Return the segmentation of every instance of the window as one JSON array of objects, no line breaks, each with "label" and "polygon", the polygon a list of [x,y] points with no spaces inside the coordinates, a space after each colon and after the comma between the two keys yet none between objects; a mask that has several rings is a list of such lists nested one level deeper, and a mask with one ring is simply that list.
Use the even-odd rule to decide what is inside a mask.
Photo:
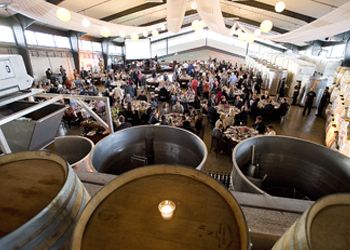
[{"label": "window", "polygon": [[92,42],[92,51],[98,52],[102,52],[102,48],[101,43],[97,42]]},{"label": "window", "polygon": [[7,26],[1,26],[0,24],[0,34],[1,34],[0,38],[0,42],[5,42],[14,43],[15,41],[13,32],[11,28]]},{"label": "window", "polygon": [[32,45],[37,45],[37,42],[35,34],[33,31],[26,30],[25,32],[25,36],[27,43],[27,44]]},{"label": "window", "polygon": [[68,37],[58,36],[54,36],[54,39],[56,47],[61,48],[65,48],[69,49],[71,48],[69,39]]},{"label": "window", "polygon": [[43,33],[36,32],[35,34],[38,44],[38,45],[42,46],[55,47],[55,43],[52,35]]},{"label": "window", "polygon": [[79,45],[81,50],[86,51],[92,51],[92,46],[91,41],[84,40],[80,40]]},{"label": "window", "polygon": [[346,44],[340,44],[338,45],[334,45],[331,53],[331,57],[336,58],[340,58],[344,57],[345,50]]},{"label": "window", "polygon": [[121,55],[122,53],[122,47],[113,45],[110,44],[109,47],[109,54],[116,55],[114,54]]}]

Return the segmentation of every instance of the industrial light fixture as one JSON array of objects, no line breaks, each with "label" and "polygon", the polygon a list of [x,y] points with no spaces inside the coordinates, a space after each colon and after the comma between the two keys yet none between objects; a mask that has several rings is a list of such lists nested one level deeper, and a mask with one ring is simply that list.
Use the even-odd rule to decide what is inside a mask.
[{"label": "industrial light fixture", "polygon": [[261,30],[259,29],[255,29],[254,31],[254,35],[257,36],[257,37],[261,35]]},{"label": "industrial light fixture", "polygon": [[85,18],[82,20],[82,26],[86,28],[90,27],[91,23],[89,19]]},{"label": "industrial light fixture", "polygon": [[152,29],[152,35],[153,37],[157,37],[159,34],[158,30],[154,29],[153,31]]},{"label": "industrial light fixture", "polygon": [[194,1],[192,1],[191,4],[191,8],[194,10],[198,9],[197,8],[197,3]]},{"label": "industrial light fixture", "polygon": [[111,36],[111,32],[109,28],[107,27],[102,27],[100,31],[101,36],[106,38]]},{"label": "industrial light fixture", "polygon": [[195,30],[197,30],[198,29],[200,25],[199,20],[196,20],[192,21],[191,27]]},{"label": "industrial light fixture", "polygon": [[161,30],[164,31],[166,30],[166,28],[165,24],[162,24],[160,27]]},{"label": "industrial light fixture", "polygon": [[119,34],[120,37],[125,38],[126,35],[124,31],[120,31]]},{"label": "industrial light fixture", "polygon": [[253,43],[255,41],[255,37],[254,34],[250,33],[247,33],[246,37],[246,41],[249,43]]},{"label": "industrial light fixture", "polygon": [[57,9],[56,14],[57,18],[62,21],[65,22],[69,22],[71,19],[71,15],[70,11],[64,8],[61,7]]},{"label": "industrial light fixture", "polygon": [[158,206],[158,209],[161,215],[164,220],[170,220],[173,216],[174,212],[176,208],[176,206],[174,202],[170,200],[164,200],[160,202]]},{"label": "industrial light fixture", "polygon": [[280,1],[276,3],[275,6],[275,11],[279,13],[283,11],[284,10],[286,6],[284,2],[282,1]]},{"label": "industrial light fixture", "polygon": [[246,41],[247,37],[247,34],[243,32],[240,32],[238,35],[238,39],[242,41]]},{"label": "industrial light fixture", "polygon": [[147,37],[148,37],[149,34],[148,31],[144,31],[142,34],[144,35],[142,36],[146,38]]},{"label": "industrial light fixture", "polygon": [[267,33],[270,31],[271,31],[272,27],[273,27],[273,23],[269,20],[265,20],[260,24],[260,28],[262,32]]},{"label": "industrial light fixture", "polygon": [[137,33],[132,33],[130,37],[131,37],[131,40],[135,41],[139,40],[139,37]]}]

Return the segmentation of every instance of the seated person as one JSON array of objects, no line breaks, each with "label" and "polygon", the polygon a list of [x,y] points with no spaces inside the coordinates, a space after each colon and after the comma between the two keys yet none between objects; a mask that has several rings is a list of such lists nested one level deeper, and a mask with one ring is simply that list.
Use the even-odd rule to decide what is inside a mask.
[{"label": "seated person", "polygon": [[240,126],[247,125],[248,121],[248,114],[247,107],[245,106],[243,106],[241,112],[236,115],[235,118],[235,126]]},{"label": "seated person", "polygon": [[159,94],[159,99],[161,102],[165,102],[168,101],[169,97],[169,93],[167,89],[165,87],[161,87],[163,88],[160,88],[159,92],[158,96]]},{"label": "seated person", "polygon": [[266,132],[265,135],[276,135],[276,132],[273,126],[274,125],[269,124],[266,128]]},{"label": "seated person", "polygon": [[161,119],[160,125],[169,125],[168,121],[167,120],[165,115],[163,115],[162,114]]},{"label": "seated person", "polygon": [[159,112],[161,117],[162,116],[168,114],[171,112],[170,108],[168,103],[164,103],[160,109]]},{"label": "seated person", "polygon": [[287,113],[289,109],[289,105],[286,98],[282,98],[280,106],[277,111],[278,113],[279,118],[284,117]]},{"label": "seated person", "polygon": [[182,114],[184,113],[184,108],[178,100],[176,103],[172,108],[172,112]]},{"label": "seated person", "polygon": [[148,101],[147,97],[144,92],[145,91],[141,91],[140,95],[137,97],[137,100],[146,101],[147,102]]},{"label": "seated person", "polygon": [[263,118],[260,116],[258,116],[255,121],[255,122],[252,126],[253,128],[259,132],[259,134],[265,134],[266,130],[266,126],[263,121]]},{"label": "seated person", "polygon": [[265,120],[269,121],[273,120],[274,114],[275,113],[275,109],[272,103],[272,101],[269,101],[269,103],[265,105],[265,106],[263,110],[263,116]]},{"label": "seated person", "polygon": [[118,119],[118,124],[116,128],[116,131],[119,131],[126,128],[132,127],[132,124],[128,122],[125,121],[125,117],[122,115],[120,115]]},{"label": "seated person", "polygon": [[184,119],[183,122],[182,128],[189,131],[194,133],[195,132],[194,129],[191,124],[190,119],[188,116],[186,116],[182,119]]},{"label": "seated person", "polygon": [[155,124],[159,123],[157,110],[156,109],[152,109],[154,110],[151,110],[151,113],[149,117],[148,124]]}]

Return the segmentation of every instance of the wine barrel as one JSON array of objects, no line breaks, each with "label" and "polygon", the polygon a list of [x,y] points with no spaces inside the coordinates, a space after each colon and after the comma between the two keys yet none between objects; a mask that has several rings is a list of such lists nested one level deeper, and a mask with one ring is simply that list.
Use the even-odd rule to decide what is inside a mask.
[{"label": "wine barrel", "polygon": [[[185,167],[160,165],[135,169],[120,176],[112,181],[93,197],[80,217],[76,225],[71,246],[72,249],[126,249],[130,250],[143,249],[161,250],[168,249],[249,249],[249,243],[248,228],[240,206],[230,192],[225,189],[220,183],[200,171]],[[165,204],[170,204],[174,211],[170,216],[162,209]]]},{"label": "wine barrel", "polygon": [[72,167],[75,171],[90,172],[97,172],[92,165],[91,160],[91,155],[94,148],[94,143],[89,139],[85,137],[79,136],[62,136],[60,137],[56,137],[54,141],[43,149],[49,150],[57,154],[67,161]]},{"label": "wine barrel", "polygon": [[78,178],[72,168],[68,166],[65,160],[58,156],[46,151],[39,151],[35,152],[23,152],[7,155],[0,157],[0,249],[60,249],[68,247],[74,226],[77,218],[84,208],[90,197],[83,185]]},{"label": "wine barrel", "polygon": [[273,248],[273,250],[321,250],[346,250],[350,249],[350,194],[335,194],[324,197],[312,205],[287,231],[276,243]]}]

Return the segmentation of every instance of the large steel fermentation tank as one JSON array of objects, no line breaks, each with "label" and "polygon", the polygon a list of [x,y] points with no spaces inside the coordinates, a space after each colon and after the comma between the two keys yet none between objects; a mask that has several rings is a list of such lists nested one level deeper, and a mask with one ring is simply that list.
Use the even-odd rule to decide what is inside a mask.
[{"label": "large steel fermentation tank", "polygon": [[[343,192],[350,192],[350,159],[338,152],[305,140],[284,136],[258,136],[243,141],[235,147],[232,157],[233,159],[233,166],[232,181],[235,190],[239,191],[292,198],[316,200],[321,197],[329,194]],[[252,164],[252,151],[255,151],[254,164]]]},{"label": "large steel fermentation tank", "polygon": [[56,137],[53,142],[44,148],[46,150],[52,151],[60,156],[68,162],[73,169],[77,171],[88,172],[97,172],[94,168],[91,163],[91,155],[94,148],[94,143],[89,139],[85,137],[79,136],[63,136],[59,137]]},{"label": "large steel fermentation tank", "polygon": [[207,151],[206,146],[202,140],[194,134],[185,130],[168,126],[160,126],[147,125],[143,126],[137,126],[122,130],[108,136],[96,144],[92,156],[92,164],[98,172],[113,174],[118,175],[133,169],[144,166],[149,165],[165,164],[170,165],[181,165],[199,169],[203,167],[207,157]]}]

